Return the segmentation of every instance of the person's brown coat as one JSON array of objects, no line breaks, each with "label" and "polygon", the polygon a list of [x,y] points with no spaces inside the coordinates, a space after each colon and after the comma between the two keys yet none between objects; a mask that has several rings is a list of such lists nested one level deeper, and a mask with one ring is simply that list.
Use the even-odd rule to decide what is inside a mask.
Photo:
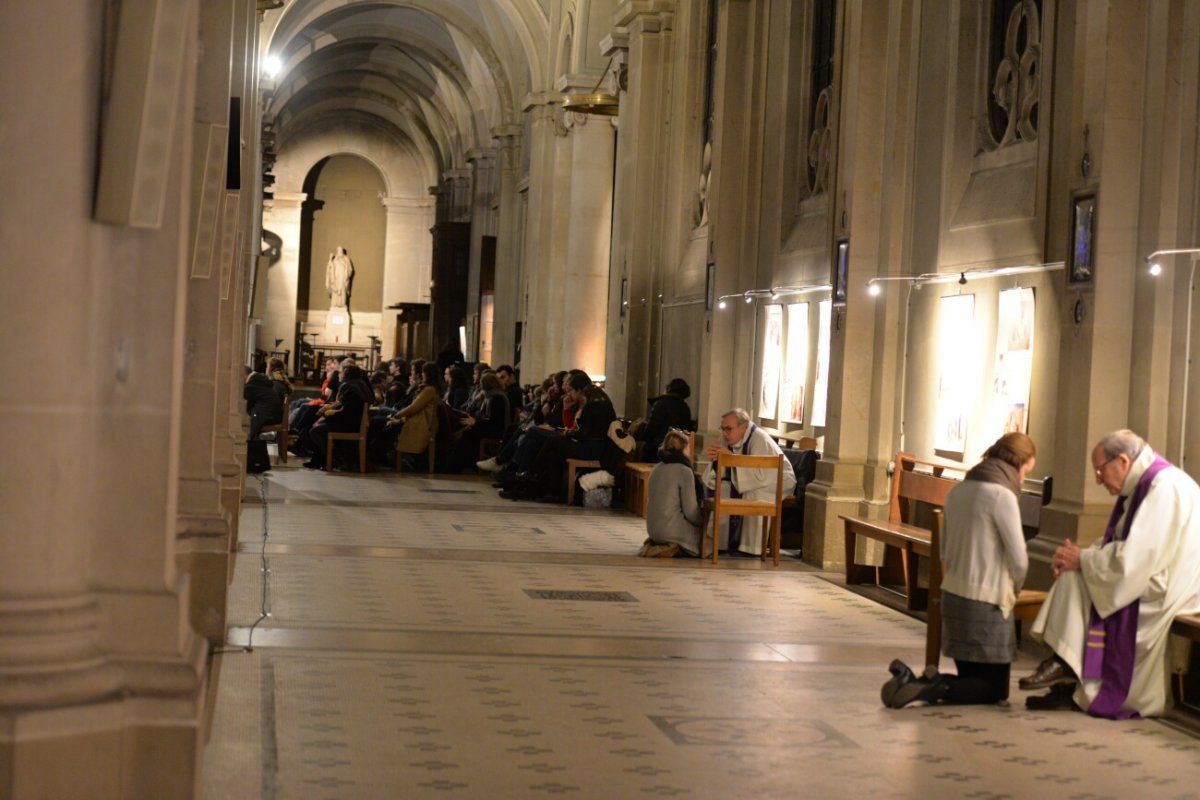
[{"label": "person's brown coat", "polygon": [[397,451],[405,453],[416,454],[424,452],[428,447],[431,436],[436,433],[437,417],[437,406],[442,400],[437,390],[430,386],[424,386],[408,406],[396,412],[394,416],[404,420],[403,426],[397,441]]}]

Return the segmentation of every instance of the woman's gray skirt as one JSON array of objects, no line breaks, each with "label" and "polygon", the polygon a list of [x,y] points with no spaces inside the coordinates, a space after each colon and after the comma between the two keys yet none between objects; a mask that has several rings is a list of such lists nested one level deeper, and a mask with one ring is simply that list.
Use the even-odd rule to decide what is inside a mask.
[{"label": "woman's gray skirt", "polygon": [[1006,620],[997,605],[968,599],[944,591],[941,596],[942,614],[942,643],[943,653],[950,658],[979,663],[1011,663],[1015,658],[1017,646],[1014,621],[1011,615]]}]

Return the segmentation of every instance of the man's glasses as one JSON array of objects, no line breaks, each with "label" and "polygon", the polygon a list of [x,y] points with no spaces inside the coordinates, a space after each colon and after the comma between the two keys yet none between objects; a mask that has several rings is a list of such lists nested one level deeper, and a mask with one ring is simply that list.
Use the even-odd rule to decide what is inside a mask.
[{"label": "man's glasses", "polygon": [[727,433],[735,430],[740,426],[725,426],[723,425],[719,427],[719,431]]},{"label": "man's glasses", "polygon": [[1110,458],[1099,466],[1094,471],[1097,478],[1101,477],[1103,469],[1110,463],[1115,460],[1120,456],[1118,455]]}]

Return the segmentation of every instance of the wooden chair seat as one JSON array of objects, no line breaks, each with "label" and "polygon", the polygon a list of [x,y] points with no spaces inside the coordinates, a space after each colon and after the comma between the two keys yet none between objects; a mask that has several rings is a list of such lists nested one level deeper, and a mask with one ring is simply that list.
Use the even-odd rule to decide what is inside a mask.
[{"label": "wooden chair seat", "polygon": [[[764,534],[760,558],[765,560],[768,549],[772,552],[773,566],[779,566],[782,515],[784,458],[782,454],[775,456],[743,455],[722,451],[718,456],[716,467],[716,482],[712,516],[713,545],[712,562],[718,564],[720,520],[721,516],[760,516],[771,519],[769,531]],[[741,467],[756,469],[773,469],[777,472],[774,501],[757,500],[741,498],[723,498],[722,486],[727,469]],[[703,558],[707,536],[702,531],[700,545],[700,558]]]},{"label": "wooden chair seat", "polygon": [[289,394],[282,397],[282,414],[280,423],[263,426],[260,430],[260,435],[264,433],[273,432],[276,436],[275,440],[277,448],[277,463],[286,464],[289,444],[288,433]]},{"label": "wooden chair seat", "polygon": [[359,473],[366,473],[367,457],[367,435],[369,423],[369,406],[364,404],[360,426],[358,432],[329,432],[327,436],[326,459],[325,467],[326,471],[332,471],[333,456],[336,442],[343,441],[358,442]]}]

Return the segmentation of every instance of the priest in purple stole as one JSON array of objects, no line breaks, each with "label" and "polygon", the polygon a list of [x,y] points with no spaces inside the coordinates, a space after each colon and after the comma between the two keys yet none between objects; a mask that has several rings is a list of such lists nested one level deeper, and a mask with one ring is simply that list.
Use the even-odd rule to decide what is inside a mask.
[{"label": "priest in purple stole", "polygon": [[[1074,684],[1073,702],[1093,715],[1116,719],[1163,714],[1171,699],[1169,679],[1173,666],[1169,630],[1175,615],[1200,612],[1200,485],[1154,452],[1136,433],[1124,429],[1105,436],[1092,450],[1091,461],[1096,481],[1117,498],[1104,537],[1083,550],[1067,539],[1054,555],[1055,582],[1033,626],[1032,636],[1043,640],[1056,654],[1019,683],[1022,689],[1054,688],[1063,699]],[[1053,707],[1036,703],[1054,697],[1028,699],[1030,708]]]}]

